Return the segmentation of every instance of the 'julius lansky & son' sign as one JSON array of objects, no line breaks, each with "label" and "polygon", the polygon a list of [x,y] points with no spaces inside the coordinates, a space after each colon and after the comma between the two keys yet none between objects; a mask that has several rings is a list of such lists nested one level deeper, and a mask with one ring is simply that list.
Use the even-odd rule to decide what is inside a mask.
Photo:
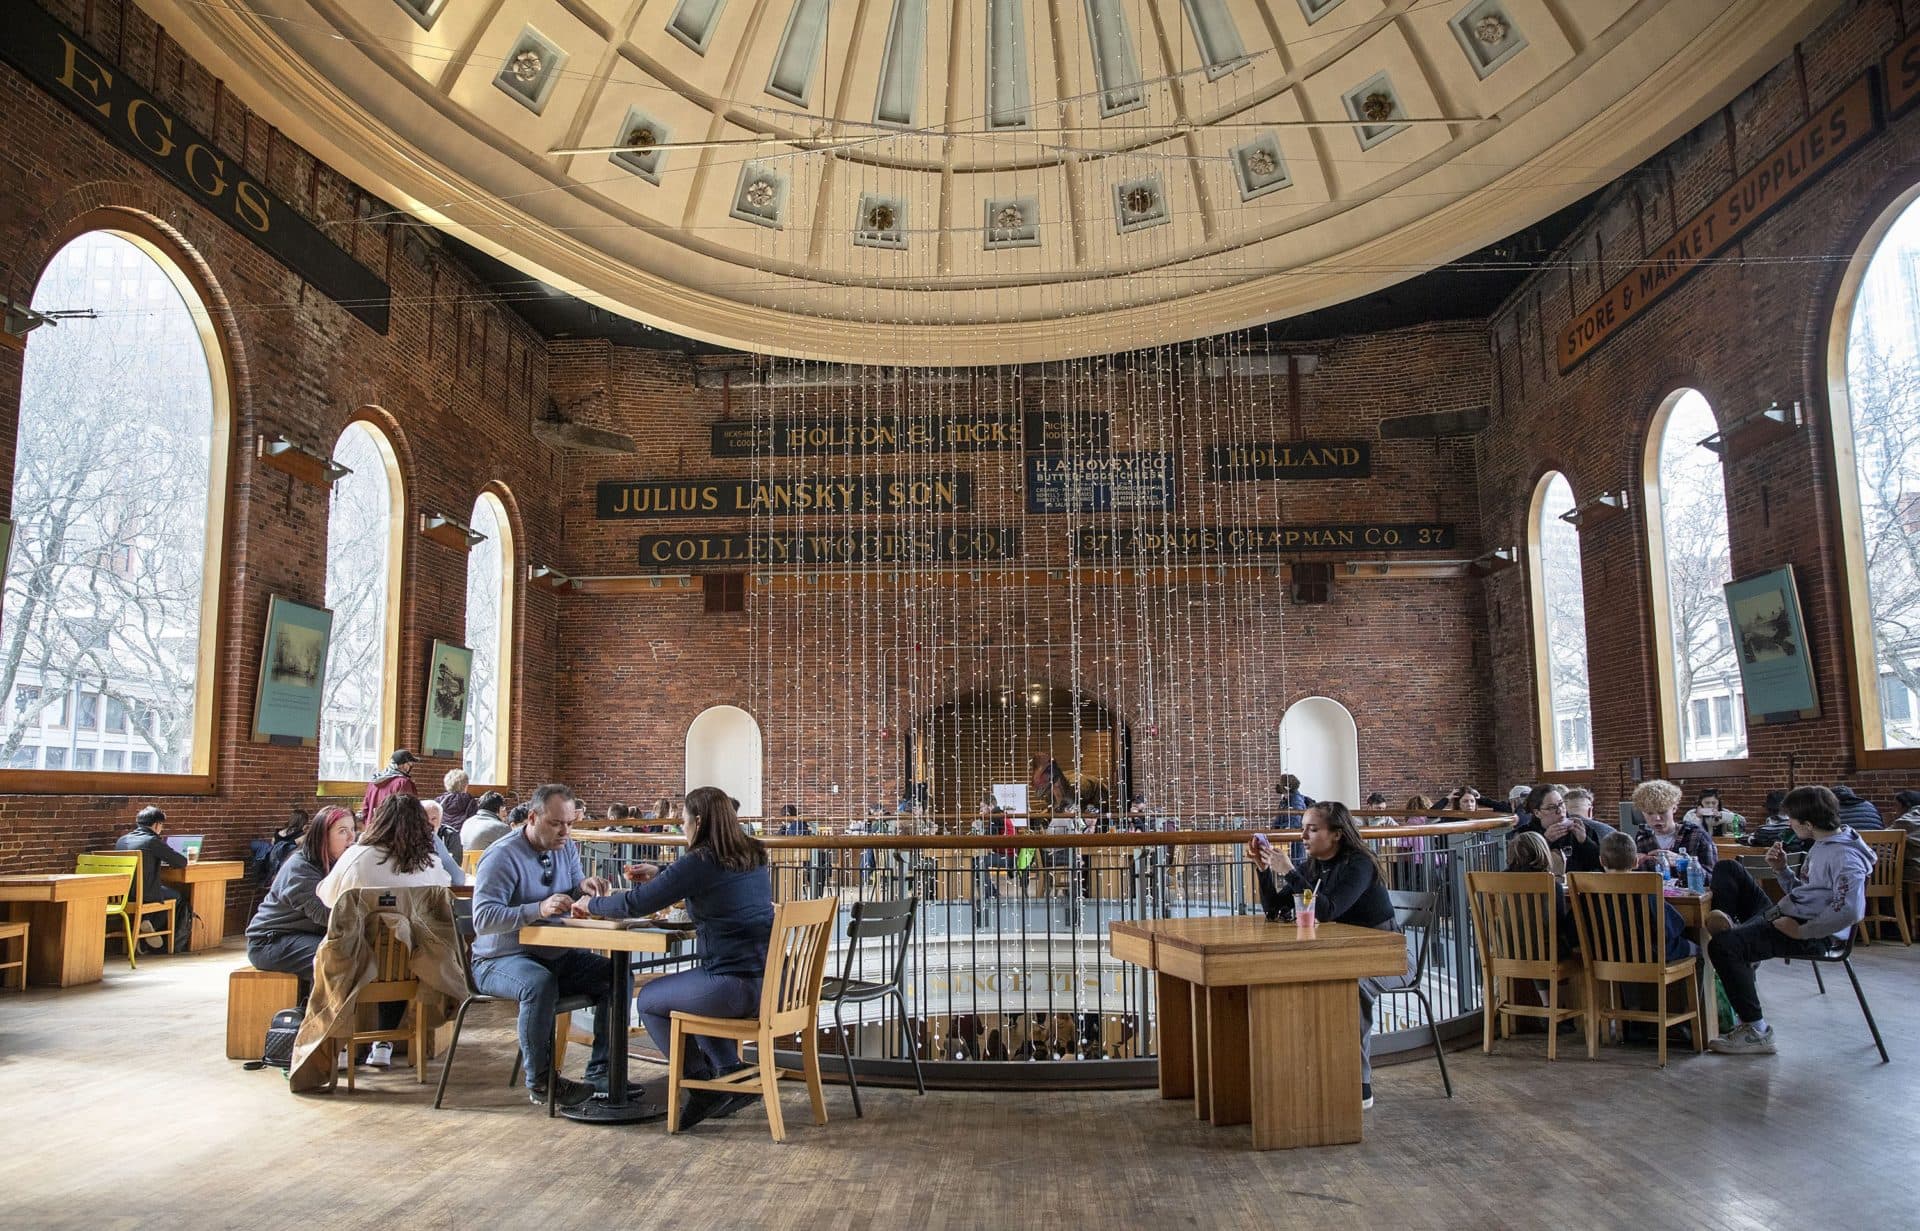
[{"label": "'julius lansky & son' sign", "polygon": [[1573,320],[1558,342],[1559,370],[1564,374],[1708,260],[1723,251],[1775,209],[1869,139],[1883,124],[1872,72],[1867,73],[1831,101],[1710,204],[1682,226],[1658,251],[1613,285]]},{"label": "'julius lansky & son' sign", "polygon": [[386,334],[389,321],[389,289],[386,283],[352,258],[286,203],[244,173],[240,160],[226,154],[30,0],[7,0],[0,22],[0,55],[127,152],[154,168],[186,193],[376,331]]},{"label": "'julius lansky & son' sign", "polygon": [[807,479],[708,479],[661,481],[602,481],[596,488],[596,514],[599,519],[729,517],[759,515],[812,515],[835,516],[919,512],[963,512],[972,508],[972,476],[961,473],[899,477],[869,476]]}]

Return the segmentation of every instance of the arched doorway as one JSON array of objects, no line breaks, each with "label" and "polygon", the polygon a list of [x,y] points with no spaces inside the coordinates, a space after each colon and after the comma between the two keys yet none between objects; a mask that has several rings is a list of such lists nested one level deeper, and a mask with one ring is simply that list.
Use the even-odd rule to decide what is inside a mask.
[{"label": "arched doorway", "polygon": [[1088,806],[1122,808],[1131,791],[1129,730],[1124,719],[1097,700],[1044,682],[979,689],[933,710],[916,724],[910,754],[911,781],[927,783],[929,813],[947,818],[970,817],[977,811],[983,793],[996,783],[1025,783],[1031,778],[1030,759],[1037,755],[1051,755]]},{"label": "arched doorway", "polygon": [[1303,793],[1316,799],[1336,800],[1352,807],[1362,804],[1356,722],[1343,704],[1326,697],[1309,697],[1292,704],[1283,715],[1279,731],[1282,771],[1299,777]]},{"label": "arched doorway", "polygon": [[761,732],[756,720],[747,711],[728,704],[707,708],[695,718],[685,738],[685,790],[708,786],[721,788],[740,801],[741,816],[762,816],[763,748]]}]

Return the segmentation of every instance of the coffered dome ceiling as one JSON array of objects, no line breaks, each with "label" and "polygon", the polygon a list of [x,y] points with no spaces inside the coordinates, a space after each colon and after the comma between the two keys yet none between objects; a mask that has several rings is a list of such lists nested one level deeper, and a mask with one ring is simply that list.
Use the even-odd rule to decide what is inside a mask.
[{"label": "coffered dome ceiling", "polygon": [[252,106],[373,192],[551,285],[669,330],[741,348],[836,360],[944,364],[1063,358],[1189,338],[1309,311],[1376,290],[1484,246],[1603,186],[1713,111],[1785,55],[1834,0],[440,0],[142,0],[146,8]]}]

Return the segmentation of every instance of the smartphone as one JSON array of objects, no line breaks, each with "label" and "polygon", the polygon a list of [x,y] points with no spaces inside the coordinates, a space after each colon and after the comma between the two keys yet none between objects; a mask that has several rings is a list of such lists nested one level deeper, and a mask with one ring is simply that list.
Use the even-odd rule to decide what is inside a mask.
[{"label": "smartphone", "polygon": [[1269,849],[1271,845],[1269,840],[1264,833],[1256,832],[1252,836],[1252,842],[1255,847],[1263,851]]}]

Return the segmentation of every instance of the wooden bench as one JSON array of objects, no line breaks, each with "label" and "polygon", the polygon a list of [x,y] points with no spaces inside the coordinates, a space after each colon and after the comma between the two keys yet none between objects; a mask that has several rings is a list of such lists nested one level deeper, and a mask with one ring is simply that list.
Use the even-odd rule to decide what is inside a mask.
[{"label": "wooden bench", "polygon": [[298,1000],[298,979],[292,974],[263,971],[248,967],[233,970],[229,978],[226,1054],[231,1059],[258,1060],[262,1052],[266,1031],[275,1013],[295,1007]]},{"label": "wooden bench", "polygon": [[0,960],[0,988],[6,985],[8,970],[13,972],[14,987],[22,991],[26,987],[30,924],[26,922],[0,922],[0,948],[16,940],[20,943],[17,953],[11,960]]}]

